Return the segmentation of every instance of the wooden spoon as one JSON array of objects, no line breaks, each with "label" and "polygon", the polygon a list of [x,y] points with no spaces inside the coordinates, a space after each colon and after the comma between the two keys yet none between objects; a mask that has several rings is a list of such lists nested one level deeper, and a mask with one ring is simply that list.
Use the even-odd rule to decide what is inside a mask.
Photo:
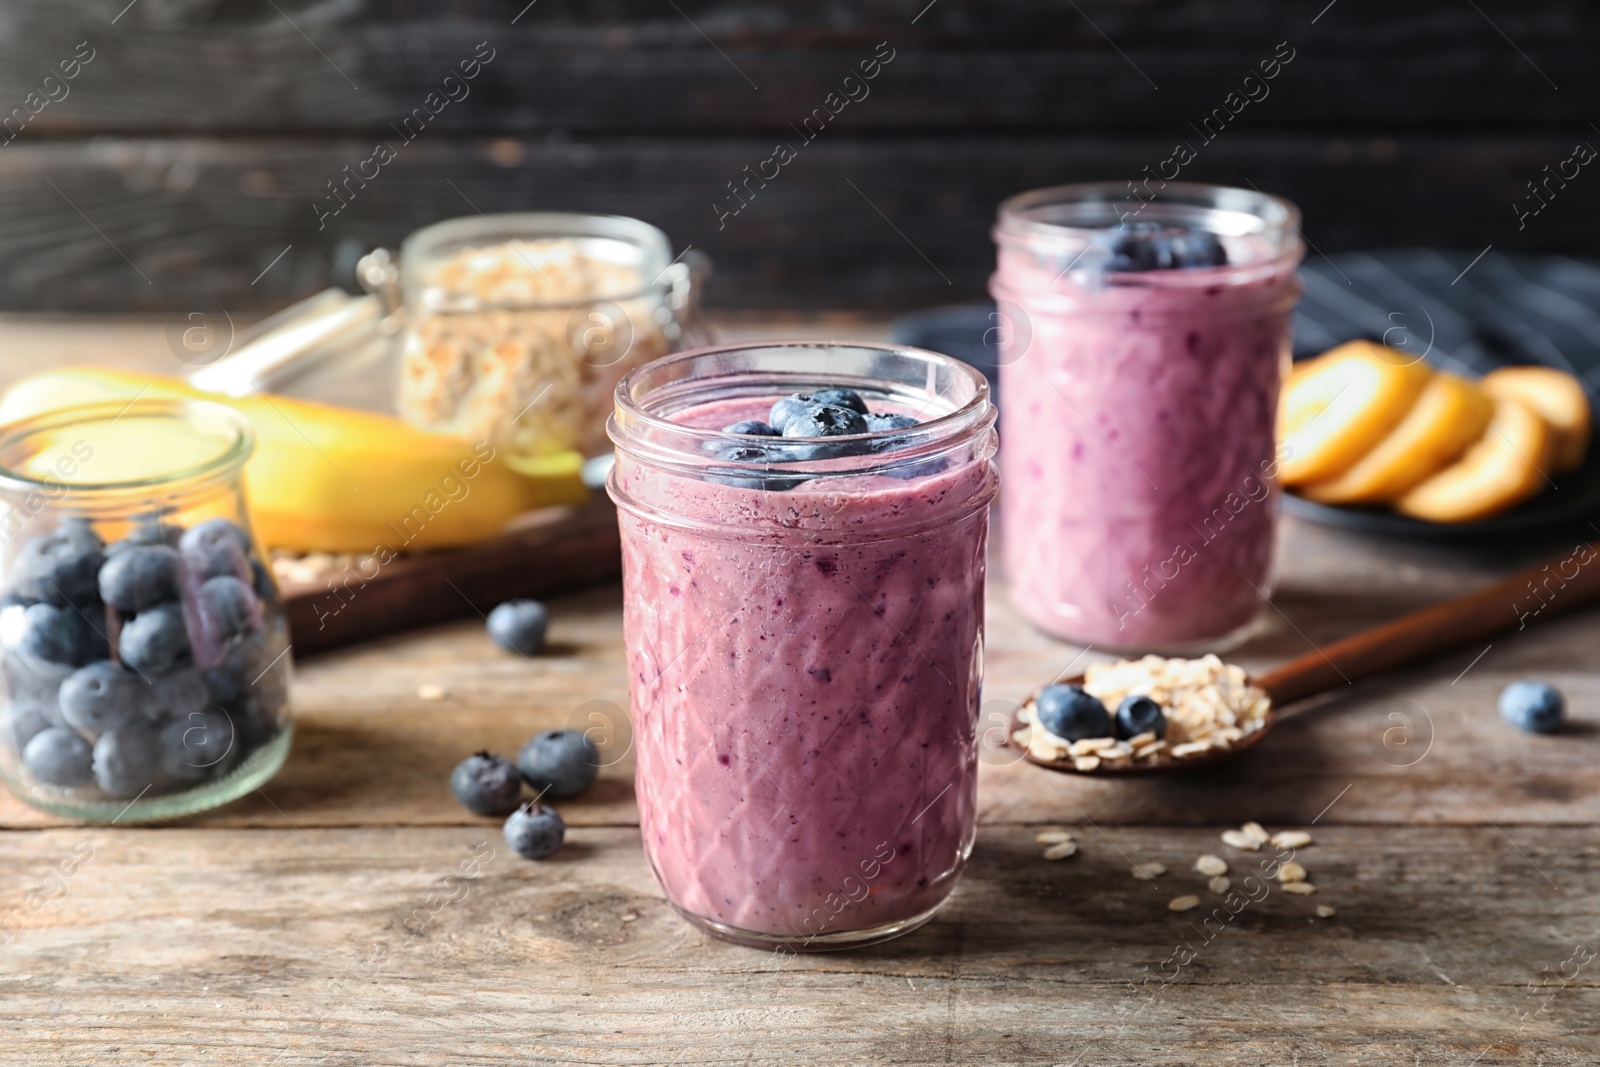
[{"label": "wooden spoon", "polygon": [[[1209,751],[1190,758],[1149,765],[1101,766],[1091,771],[1079,771],[1070,757],[1056,760],[1040,759],[1024,748],[1024,759],[1051,770],[1096,776],[1111,776],[1186,772],[1211,766],[1257,745],[1278,720],[1280,709],[1306,698],[1394,668],[1410,665],[1515,627],[1519,629],[1600,600],[1600,541],[1589,543],[1518,572],[1479,591],[1437,604],[1314,650],[1250,681],[1268,695],[1270,705],[1264,725],[1228,748]],[[1082,684],[1083,675],[1077,675],[1051,684]],[[1014,721],[1013,734],[1025,724]],[[1036,693],[1023,703],[1032,706]]]}]

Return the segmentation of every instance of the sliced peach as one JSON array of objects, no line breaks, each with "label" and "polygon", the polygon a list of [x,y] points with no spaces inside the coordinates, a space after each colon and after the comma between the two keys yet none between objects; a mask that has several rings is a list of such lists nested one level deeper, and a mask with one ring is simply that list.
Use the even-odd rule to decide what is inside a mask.
[{"label": "sliced peach", "polygon": [[1554,438],[1547,424],[1527,405],[1515,399],[1497,399],[1488,429],[1461,458],[1409,491],[1396,503],[1396,510],[1409,516],[1439,523],[1462,523],[1489,517],[1537,494],[1545,484]]},{"label": "sliced peach", "polygon": [[1391,502],[1453,462],[1486,431],[1494,403],[1477,384],[1451,374],[1439,373],[1433,376],[1399,424],[1351,467],[1332,480],[1303,486],[1300,493],[1309,499],[1328,504],[1369,504]]},{"label": "sliced peach", "polygon": [[1425,364],[1371,342],[1351,342],[1328,352],[1287,382],[1280,410],[1279,433],[1288,457],[1279,466],[1281,484],[1292,485],[1331,480],[1346,471],[1384,438],[1405,416],[1433,373]]},{"label": "sliced peach", "polygon": [[1591,437],[1591,415],[1587,395],[1580,381],[1569,373],[1554,368],[1534,366],[1503,367],[1482,378],[1482,386],[1492,397],[1516,399],[1529,406],[1550,425],[1555,437],[1555,446],[1552,464],[1556,472],[1574,469],[1582,464]]}]

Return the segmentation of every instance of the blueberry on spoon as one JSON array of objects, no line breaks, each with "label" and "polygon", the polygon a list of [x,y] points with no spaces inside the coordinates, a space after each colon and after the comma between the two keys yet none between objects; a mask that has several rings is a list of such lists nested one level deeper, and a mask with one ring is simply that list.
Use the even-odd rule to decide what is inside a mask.
[{"label": "blueberry on spoon", "polygon": [[1110,715],[1102,702],[1076,685],[1052,685],[1040,691],[1035,699],[1034,712],[1038,722],[1049,733],[1068,741],[1112,736],[1112,724]]}]

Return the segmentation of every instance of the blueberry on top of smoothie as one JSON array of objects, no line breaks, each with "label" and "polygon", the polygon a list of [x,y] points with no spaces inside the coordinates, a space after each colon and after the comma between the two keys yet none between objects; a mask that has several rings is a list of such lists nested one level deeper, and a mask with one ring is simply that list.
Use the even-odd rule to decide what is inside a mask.
[{"label": "blueberry on top of smoothie", "polygon": [[722,428],[723,433],[771,437],[780,435],[779,431],[769,424],[757,420],[743,420]]},{"label": "blueberry on top of smoothie", "polygon": [[887,430],[906,429],[920,424],[917,419],[909,415],[889,413],[868,413],[864,417],[869,432],[877,432]]},{"label": "blueberry on top of smoothie", "polygon": [[1226,251],[1216,236],[1208,232],[1167,226],[1151,221],[1135,221],[1110,230],[1111,256],[1107,269],[1113,272],[1137,272],[1215,267],[1227,265]]},{"label": "blueberry on top of smoothie", "polygon": [[1112,720],[1104,704],[1079,686],[1073,685],[1051,685],[1040,691],[1035,700],[1035,715],[1040,725],[1051,734],[1069,741],[1112,736]]},{"label": "blueberry on top of smoothie", "polygon": [[782,436],[789,438],[810,438],[844,436],[868,433],[867,423],[863,415],[850,408],[832,405],[819,405],[803,408],[789,415],[782,429]]},{"label": "blueberry on top of smoothie", "polygon": [[[797,393],[781,398],[773,404],[768,422],[781,435],[791,418],[810,408],[821,406],[840,407],[864,416],[868,410],[866,403],[859,393],[845,388],[827,388],[808,393]],[[822,436],[817,434],[788,436]]]}]

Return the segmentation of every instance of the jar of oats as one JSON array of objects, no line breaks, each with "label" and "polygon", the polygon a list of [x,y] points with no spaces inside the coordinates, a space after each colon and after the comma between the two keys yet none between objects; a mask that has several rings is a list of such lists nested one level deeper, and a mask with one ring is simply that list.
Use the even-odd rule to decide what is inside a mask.
[{"label": "jar of oats", "polygon": [[590,457],[611,451],[605,428],[617,382],[628,370],[679,349],[705,344],[710,339],[699,310],[699,294],[710,264],[695,252],[674,259],[664,232],[634,218],[566,213],[513,213],[453,219],[418,230],[403,242],[393,296],[405,309],[397,408],[404,419],[421,428],[494,444],[518,456],[535,457],[573,450]]}]

